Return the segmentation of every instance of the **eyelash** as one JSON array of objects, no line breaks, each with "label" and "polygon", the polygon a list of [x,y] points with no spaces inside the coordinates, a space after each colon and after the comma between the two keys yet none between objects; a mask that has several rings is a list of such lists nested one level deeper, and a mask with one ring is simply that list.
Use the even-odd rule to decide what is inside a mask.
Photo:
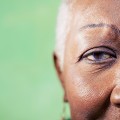
[{"label": "eyelash", "polygon": [[[83,58],[86,58],[88,60],[93,62],[102,62],[105,61],[113,57],[114,56],[108,53],[105,53],[105,52],[94,52],[88,55],[86,55],[86,57]],[[90,59],[89,57],[91,57]],[[98,57],[98,58],[97,58]],[[93,59],[92,59],[93,58]]]},{"label": "eyelash", "polygon": [[[103,63],[107,63],[112,60],[112,61],[116,59],[114,58],[117,58],[115,52],[109,48],[104,47],[100,48],[102,47],[99,47],[91,49],[86,52],[81,56],[79,57],[78,62],[81,60],[85,60],[89,63],[95,64],[93,63],[98,64]],[[101,49],[105,49],[106,50],[101,50]],[[95,50],[98,49],[100,50]],[[92,59],[93,57],[93,61]],[[91,51],[93,52],[90,52]]]}]

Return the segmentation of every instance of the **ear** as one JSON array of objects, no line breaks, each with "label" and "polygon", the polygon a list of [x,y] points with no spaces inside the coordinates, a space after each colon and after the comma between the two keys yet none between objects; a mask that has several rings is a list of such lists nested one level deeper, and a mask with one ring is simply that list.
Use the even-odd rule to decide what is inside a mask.
[{"label": "ear", "polygon": [[64,77],[62,69],[61,71],[60,61],[57,55],[54,53],[53,56],[54,63],[58,77],[64,90],[64,102],[65,102],[69,101],[67,99],[65,87],[65,82]]}]

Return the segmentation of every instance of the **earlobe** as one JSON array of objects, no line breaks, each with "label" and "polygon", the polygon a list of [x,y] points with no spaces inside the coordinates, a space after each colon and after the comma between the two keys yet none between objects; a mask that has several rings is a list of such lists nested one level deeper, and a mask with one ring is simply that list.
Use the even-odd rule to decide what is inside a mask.
[{"label": "earlobe", "polygon": [[58,77],[59,77],[61,83],[64,90],[64,102],[67,102],[67,100],[68,102],[66,93],[65,89],[65,85],[64,78],[63,71],[61,71],[60,67],[61,69],[60,62],[58,56],[54,53],[53,55],[54,63]]},{"label": "earlobe", "polygon": [[65,91],[64,96],[64,102],[68,102],[67,96]]}]

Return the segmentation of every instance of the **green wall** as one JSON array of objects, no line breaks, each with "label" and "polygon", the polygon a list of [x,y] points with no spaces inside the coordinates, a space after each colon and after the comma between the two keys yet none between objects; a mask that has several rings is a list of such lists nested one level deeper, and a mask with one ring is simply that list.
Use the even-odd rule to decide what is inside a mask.
[{"label": "green wall", "polygon": [[54,47],[55,37],[55,31],[56,19],[58,8],[60,4],[60,0],[0,0],[0,120],[60,120],[62,109],[62,90],[54,69],[52,58],[52,52]]}]

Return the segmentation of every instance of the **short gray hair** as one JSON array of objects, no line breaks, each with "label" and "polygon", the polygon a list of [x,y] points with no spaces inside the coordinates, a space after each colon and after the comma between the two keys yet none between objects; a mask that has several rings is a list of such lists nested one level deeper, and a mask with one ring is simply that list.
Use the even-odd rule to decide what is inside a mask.
[{"label": "short gray hair", "polygon": [[67,35],[69,31],[70,25],[69,26],[70,20],[70,15],[71,17],[70,13],[70,9],[68,3],[69,5],[69,0],[64,0],[66,1],[63,1],[59,9],[59,11],[57,21],[56,37],[55,53],[59,59],[59,63],[62,71],[63,67],[64,61],[64,56],[65,44]]}]

